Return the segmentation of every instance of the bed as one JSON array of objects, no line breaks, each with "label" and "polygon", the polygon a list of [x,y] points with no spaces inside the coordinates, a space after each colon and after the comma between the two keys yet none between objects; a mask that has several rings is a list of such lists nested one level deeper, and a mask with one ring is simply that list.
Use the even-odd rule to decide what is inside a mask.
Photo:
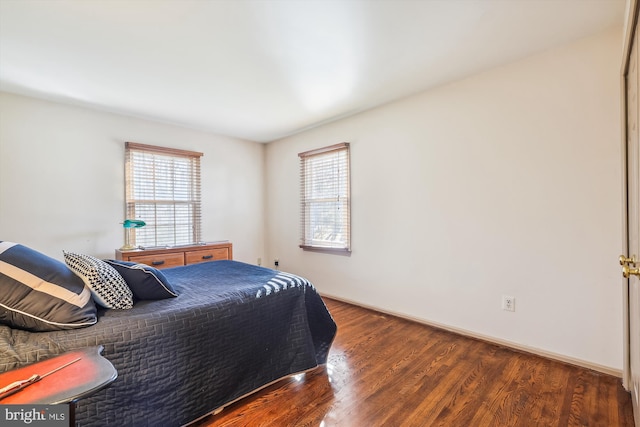
[{"label": "bed", "polygon": [[118,378],[111,386],[77,403],[76,417],[80,426],[177,426],[190,423],[286,376],[307,371],[326,363],[329,350],[336,332],[336,326],[321,298],[308,280],[291,274],[234,261],[216,261],[162,270],[179,296],[169,299],[136,301],[131,310],[97,309],[97,321],[94,325],[77,329],[42,332],[30,332],[0,324],[0,372],[75,349],[99,345],[104,346],[103,356],[112,362],[118,372]]}]

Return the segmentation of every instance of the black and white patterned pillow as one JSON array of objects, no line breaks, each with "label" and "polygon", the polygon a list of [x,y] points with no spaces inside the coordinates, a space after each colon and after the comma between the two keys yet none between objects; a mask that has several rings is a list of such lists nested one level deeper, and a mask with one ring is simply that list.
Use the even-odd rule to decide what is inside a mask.
[{"label": "black and white patterned pillow", "polygon": [[106,308],[129,309],[133,307],[133,297],[132,292],[121,275],[111,266],[101,260],[91,256],[87,255],[63,251],[65,261],[67,265],[75,274],[79,276],[90,289],[96,303]]}]

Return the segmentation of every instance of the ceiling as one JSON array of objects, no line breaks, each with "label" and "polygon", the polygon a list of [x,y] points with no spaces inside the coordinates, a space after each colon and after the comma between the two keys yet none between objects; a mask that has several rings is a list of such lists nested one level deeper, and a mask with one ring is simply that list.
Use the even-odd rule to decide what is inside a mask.
[{"label": "ceiling", "polygon": [[0,90],[139,117],[254,141],[267,142],[437,86],[618,25],[622,25],[626,0],[237,0],[0,0]]}]

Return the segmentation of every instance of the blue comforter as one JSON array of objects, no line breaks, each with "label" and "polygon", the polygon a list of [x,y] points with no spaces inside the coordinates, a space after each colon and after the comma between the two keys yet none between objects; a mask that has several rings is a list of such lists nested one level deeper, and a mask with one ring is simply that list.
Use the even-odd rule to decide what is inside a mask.
[{"label": "blue comforter", "polygon": [[337,328],[319,295],[306,279],[278,271],[233,261],[217,261],[163,270],[165,275],[180,295],[176,298],[156,301],[137,301],[132,310],[101,310],[97,325],[82,329],[36,333],[0,326],[0,371],[22,366],[69,350],[98,345],[104,346],[103,356],[110,360],[118,371],[118,379],[109,387],[78,403],[76,417],[81,426],[177,426],[190,422],[230,403],[280,378],[325,364]]}]

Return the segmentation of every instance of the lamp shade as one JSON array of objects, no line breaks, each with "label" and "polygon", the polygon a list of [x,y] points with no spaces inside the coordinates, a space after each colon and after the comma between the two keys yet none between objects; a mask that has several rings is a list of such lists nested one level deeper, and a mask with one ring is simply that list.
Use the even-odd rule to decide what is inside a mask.
[{"label": "lamp shade", "polygon": [[147,224],[141,220],[129,219],[125,219],[122,224],[125,231],[125,245],[119,249],[122,250],[133,250],[137,248],[131,243],[135,240],[134,235],[134,228],[140,228],[145,226]]},{"label": "lamp shade", "polygon": [[126,228],[140,228],[146,225],[146,224],[143,220],[125,219],[123,223],[123,227]]}]

